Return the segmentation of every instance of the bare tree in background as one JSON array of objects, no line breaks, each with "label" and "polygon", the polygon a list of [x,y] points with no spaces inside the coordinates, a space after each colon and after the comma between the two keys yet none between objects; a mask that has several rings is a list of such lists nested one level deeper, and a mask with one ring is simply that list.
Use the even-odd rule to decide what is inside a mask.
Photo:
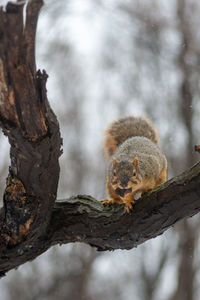
[{"label": "bare tree in background", "polygon": [[[180,87],[180,92],[179,107],[180,117],[185,127],[187,138],[185,150],[185,156],[182,162],[183,168],[190,166],[196,161],[193,149],[196,137],[194,133],[194,120],[195,96],[198,90],[198,75],[199,67],[194,62],[198,60],[199,50],[199,44],[197,48],[196,33],[196,29],[192,23],[192,19],[191,17],[195,11],[199,11],[199,7],[193,1],[189,2],[177,0],[177,15],[179,22],[179,27],[181,38],[180,52],[178,58],[178,65],[181,71],[182,77],[182,81]],[[177,228],[179,231],[179,242],[177,250],[179,254],[179,264],[177,272],[177,287],[170,299],[173,300],[192,300],[196,298],[195,282],[195,278],[197,274],[197,269],[195,265],[195,249],[197,245],[199,230],[199,217],[194,220],[184,220]],[[173,166],[176,170],[176,165]]]},{"label": "bare tree in background", "polygon": [[[150,99],[145,107],[148,112],[148,116],[152,114],[158,121],[158,113],[161,120],[160,123],[165,122],[165,117],[169,124],[169,117],[173,116],[173,120],[170,118],[171,128],[167,134],[173,140],[174,129],[175,122],[178,133],[178,128],[182,128],[185,132],[185,147],[174,154],[167,144],[170,142],[166,139],[165,148],[168,149],[169,157],[170,174],[177,174],[180,170],[192,165],[197,161],[198,157],[194,152],[194,143],[198,141],[195,132],[195,122],[197,113],[194,107],[198,107],[195,99],[199,94],[199,69],[198,64],[199,42],[197,36],[195,36],[197,25],[195,27],[192,16],[195,11],[198,16],[199,7],[197,3],[181,1],[177,1],[177,9],[178,13],[174,12],[174,19],[173,24],[166,19],[159,16],[159,12],[154,1],[154,10],[152,10],[152,3],[135,5],[131,3],[128,7],[123,4],[119,6],[133,19],[133,25],[138,21],[141,29],[139,34],[134,42],[134,46],[140,48],[140,53],[135,50],[139,62],[140,60],[139,55],[143,54],[143,64],[137,68],[137,72],[145,63],[151,74],[151,78],[155,76],[155,87],[162,86],[161,80],[165,72],[160,61],[164,52],[166,61],[170,60],[172,55],[170,47],[162,44],[161,40],[166,31],[173,30],[180,36],[180,44],[177,48],[173,56],[173,63],[176,62],[176,69],[181,71],[182,81],[181,86],[177,85],[177,90],[174,94],[174,100],[169,100],[170,94],[165,98],[156,100],[156,94],[152,93],[148,98],[154,98],[154,102],[165,102],[164,110],[168,112],[168,117],[157,112],[155,105]],[[178,242],[178,246],[175,252],[170,253],[171,243],[167,246],[163,247],[159,255],[160,264],[158,263],[157,271],[153,274],[142,260],[141,264],[141,268],[139,273],[141,277],[143,299],[157,299],[156,295],[160,282],[161,275],[165,270],[165,266],[175,253],[179,264],[177,271],[178,276],[177,287],[170,299],[196,299],[195,280],[198,273],[198,269],[195,264],[195,249],[198,239],[198,219],[184,222],[177,227],[179,235],[171,233],[174,244]],[[130,76],[133,83],[135,78],[141,75],[135,74],[134,79]],[[151,55],[154,66],[148,60]],[[138,96],[140,100],[143,95]],[[148,250],[148,245],[144,245]],[[198,22],[197,17],[194,21]],[[138,92],[137,87],[135,92]]]}]

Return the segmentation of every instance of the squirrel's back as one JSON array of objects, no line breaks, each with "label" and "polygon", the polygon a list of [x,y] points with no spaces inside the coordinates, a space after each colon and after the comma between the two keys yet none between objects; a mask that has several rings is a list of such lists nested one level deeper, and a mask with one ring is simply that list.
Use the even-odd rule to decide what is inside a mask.
[{"label": "squirrel's back", "polygon": [[159,144],[159,137],[157,131],[152,122],[148,119],[143,117],[125,116],[111,123],[107,130],[105,132],[106,137],[105,138],[103,146],[106,158],[109,159],[114,153],[119,146],[128,139],[132,137],[140,136],[145,137],[149,139],[153,142],[157,144]]},{"label": "squirrel's back", "polygon": [[[119,162],[127,161],[131,162],[135,156],[139,161],[139,172],[142,178],[158,178],[158,177],[162,170],[167,168],[167,162],[165,157],[161,151],[156,143],[154,143],[149,139],[143,136],[136,136],[129,138],[119,146],[115,152],[114,157]],[[111,160],[109,169],[112,170],[112,162]]]}]

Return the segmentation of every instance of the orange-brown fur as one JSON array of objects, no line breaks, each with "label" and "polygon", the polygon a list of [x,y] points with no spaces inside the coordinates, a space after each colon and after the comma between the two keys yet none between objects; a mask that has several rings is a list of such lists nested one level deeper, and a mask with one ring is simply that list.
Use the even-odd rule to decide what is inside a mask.
[{"label": "orange-brown fur", "polygon": [[104,149],[105,155],[109,163],[107,171],[106,185],[108,194],[112,200],[104,199],[103,204],[113,204],[111,203],[125,204],[125,210],[130,213],[135,194],[139,192],[143,194],[147,191],[155,188],[166,181],[166,177],[167,165],[165,157],[161,152],[158,146],[159,139],[157,131],[151,121],[146,118],[126,116],[113,122],[105,132],[106,136],[103,147]]}]

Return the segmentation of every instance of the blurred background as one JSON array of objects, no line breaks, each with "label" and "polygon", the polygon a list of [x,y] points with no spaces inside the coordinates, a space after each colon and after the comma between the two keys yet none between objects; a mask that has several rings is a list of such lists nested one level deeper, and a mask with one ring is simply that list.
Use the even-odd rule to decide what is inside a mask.
[{"label": "blurred background", "polygon": [[[125,114],[145,115],[153,120],[160,133],[162,148],[167,157],[169,165],[168,178],[177,175],[191,166],[200,158],[194,151],[194,145],[200,143],[199,130],[200,96],[200,2],[193,0],[74,0],[62,1],[46,0],[39,18],[37,37],[37,68],[45,69],[49,75],[47,86],[49,101],[58,118],[63,139],[63,154],[60,160],[61,171],[58,193],[58,198],[64,198],[78,194],[89,194],[100,200],[105,196],[105,163],[102,150],[103,131],[112,120]],[[136,249],[101,253],[86,245],[78,243],[54,247],[36,259],[8,273],[6,277],[0,280],[0,300],[70,300],[198,300],[200,296],[200,263],[199,259],[200,243],[199,239],[200,219],[198,215],[190,219],[182,221],[161,236],[147,242]],[[0,138],[1,148],[0,184],[2,199],[9,163],[9,146],[6,138],[2,134]],[[1,0],[2,5],[8,1]]]}]

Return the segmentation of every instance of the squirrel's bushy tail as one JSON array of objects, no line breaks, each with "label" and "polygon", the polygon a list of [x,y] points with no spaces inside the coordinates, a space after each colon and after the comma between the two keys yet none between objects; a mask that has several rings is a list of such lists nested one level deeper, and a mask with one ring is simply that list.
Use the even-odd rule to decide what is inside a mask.
[{"label": "squirrel's bushy tail", "polygon": [[105,139],[103,145],[105,156],[108,159],[113,155],[117,147],[121,144],[126,140],[131,137],[137,136],[141,136],[145,137],[149,139],[155,143],[159,144],[159,138],[158,133],[155,127],[152,122],[148,119],[144,117],[125,116],[111,123],[107,130],[105,130]]}]

